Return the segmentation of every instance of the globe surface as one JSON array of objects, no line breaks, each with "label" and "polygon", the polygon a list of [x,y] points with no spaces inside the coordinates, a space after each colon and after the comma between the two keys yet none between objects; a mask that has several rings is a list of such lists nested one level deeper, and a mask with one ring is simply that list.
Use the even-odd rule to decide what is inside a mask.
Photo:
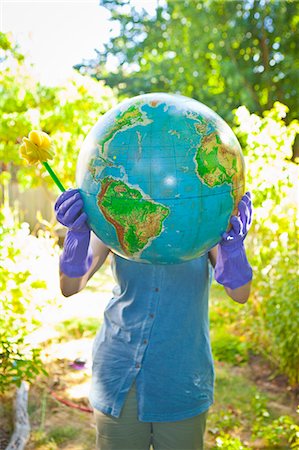
[{"label": "globe surface", "polygon": [[232,130],[216,113],[200,102],[183,96],[160,93],[139,95],[121,103],[101,117],[86,137],[79,155],[77,166],[77,185],[81,193],[91,229],[103,242],[117,254],[126,258],[145,263],[162,264],[176,264],[201,256],[218,243],[222,235],[228,227],[231,214],[236,212],[237,205],[244,192],[244,162],[240,145]]}]

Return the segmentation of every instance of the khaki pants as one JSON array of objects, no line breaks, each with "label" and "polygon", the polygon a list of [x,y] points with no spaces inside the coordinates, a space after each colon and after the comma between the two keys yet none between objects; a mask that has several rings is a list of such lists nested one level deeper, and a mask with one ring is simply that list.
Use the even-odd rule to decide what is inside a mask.
[{"label": "khaki pants", "polygon": [[133,386],[129,392],[120,417],[116,418],[96,410],[94,411],[96,423],[97,435],[97,450],[149,450],[151,445],[154,450],[203,450],[204,446],[203,440],[207,416],[207,411],[192,418],[173,422],[152,422],[154,423],[140,422],[137,418],[137,403],[135,386]]}]

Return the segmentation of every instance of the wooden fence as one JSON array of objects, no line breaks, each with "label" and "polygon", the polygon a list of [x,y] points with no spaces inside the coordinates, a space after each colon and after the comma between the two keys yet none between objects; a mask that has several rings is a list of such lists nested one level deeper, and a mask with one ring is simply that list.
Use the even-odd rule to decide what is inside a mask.
[{"label": "wooden fence", "polygon": [[21,192],[20,191],[16,182],[12,182],[9,187],[9,203],[11,207],[16,207],[19,212],[20,221],[28,222],[32,231],[38,226],[39,221],[37,217],[39,215],[45,220],[51,223],[55,223],[54,206],[56,196],[45,188],[41,186]]}]

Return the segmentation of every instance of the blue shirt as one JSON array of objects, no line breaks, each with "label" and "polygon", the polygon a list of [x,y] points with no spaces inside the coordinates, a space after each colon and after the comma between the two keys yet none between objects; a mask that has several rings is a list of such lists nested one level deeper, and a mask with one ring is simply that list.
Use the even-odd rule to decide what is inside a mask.
[{"label": "blue shirt", "polygon": [[135,380],[136,384],[139,420],[146,422],[175,421],[191,417],[206,411],[213,402],[214,371],[210,345],[208,312],[209,282],[208,256],[205,255],[197,259],[180,264],[170,265],[153,265],[134,262],[112,255],[112,269],[118,286],[104,313],[104,322],[93,344],[93,362],[90,401],[94,408],[119,418],[127,393]]}]

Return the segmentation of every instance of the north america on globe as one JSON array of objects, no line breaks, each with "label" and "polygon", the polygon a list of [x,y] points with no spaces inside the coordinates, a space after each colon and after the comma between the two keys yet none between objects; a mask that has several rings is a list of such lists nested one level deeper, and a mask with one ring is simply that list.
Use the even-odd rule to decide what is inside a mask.
[{"label": "north america on globe", "polygon": [[228,229],[231,215],[236,211],[238,203],[244,192],[244,162],[241,148],[233,132],[220,116],[198,101],[178,95],[158,93],[142,95],[122,102],[99,119],[86,138],[80,153],[77,166],[77,181],[91,228],[104,243],[120,256],[145,263],[170,264],[180,263],[201,256],[219,242],[222,234]]}]

